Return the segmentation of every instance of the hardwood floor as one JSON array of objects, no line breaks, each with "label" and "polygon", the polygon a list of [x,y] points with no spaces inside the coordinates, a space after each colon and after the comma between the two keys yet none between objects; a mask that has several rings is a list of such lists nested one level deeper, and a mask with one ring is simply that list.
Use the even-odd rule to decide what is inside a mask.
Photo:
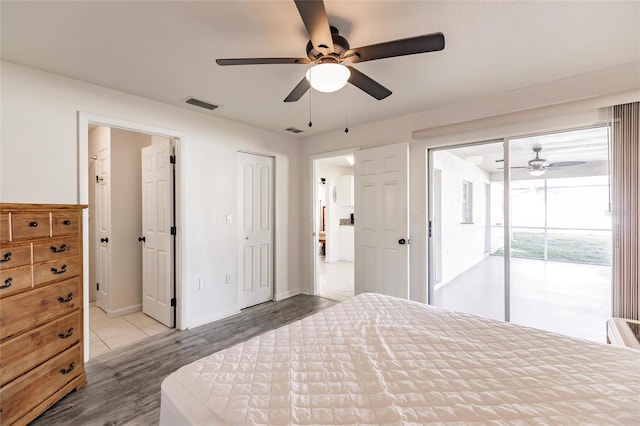
[{"label": "hardwood floor", "polygon": [[160,385],[165,377],[180,367],[195,360],[314,313],[337,302],[314,296],[298,295],[278,302],[269,302],[246,309],[239,314],[207,325],[184,331],[174,330],[145,340],[133,346],[114,350],[91,359],[86,365],[88,384],[83,388],[67,396],[34,421],[32,425],[158,425],[160,412]]}]

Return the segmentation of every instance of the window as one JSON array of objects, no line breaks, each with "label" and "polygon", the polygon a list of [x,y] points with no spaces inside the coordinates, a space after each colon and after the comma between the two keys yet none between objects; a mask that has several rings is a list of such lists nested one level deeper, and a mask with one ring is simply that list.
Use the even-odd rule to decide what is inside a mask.
[{"label": "window", "polygon": [[467,181],[463,181],[462,192],[462,223],[473,223],[473,184]]}]

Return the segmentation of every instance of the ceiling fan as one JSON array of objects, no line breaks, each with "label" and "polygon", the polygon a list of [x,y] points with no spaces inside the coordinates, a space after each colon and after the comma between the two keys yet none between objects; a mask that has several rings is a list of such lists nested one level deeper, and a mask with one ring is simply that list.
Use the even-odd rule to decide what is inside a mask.
[{"label": "ceiling fan", "polygon": [[[533,150],[535,154],[535,158],[528,161],[528,166],[524,166],[510,167],[513,169],[525,169],[533,176],[541,176],[548,170],[557,170],[563,167],[575,166],[578,165],[585,164],[585,161],[565,161],[549,163],[548,164],[547,160],[539,157],[542,147],[534,147]],[[505,160],[496,160],[496,162],[501,162]]]},{"label": "ceiling fan", "polygon": [[[312,87],[318,90],[329,92],[338,90],[344,86],[347,81],[378,100],[388,97],[393,92],[350,65],[342,65],[394,57],[444,50],[444,34],[436,33],[385,42],[352,49],[346,39],[340,35],[337,28],[330,26],[323,1],[319,0],[293,0],[311,40],[306,45],[307,58],[258,58],[216,59],[217,65],[296,64],[316,64],[307,71],[306,75],[286,97],[283,102],[296,102]],[[325,69],[327,73],[340,74],[342,80],[331,87],[321,87],[321,74]]]}]

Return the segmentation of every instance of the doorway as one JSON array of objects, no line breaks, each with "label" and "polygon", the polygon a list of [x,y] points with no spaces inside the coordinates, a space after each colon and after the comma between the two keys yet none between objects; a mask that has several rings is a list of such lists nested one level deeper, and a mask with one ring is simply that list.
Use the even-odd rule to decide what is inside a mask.
[{"label": "doorway", "polygon": [[[176,235],[175,219],[177,210],[175,203],[175,146],[176,138],[138,130],[134,126],[111,126],[98,120],[86,120],[86,139],[80,138],[80,147],[85,141],[87,150],[86,201],[85,254],[86,258],[85,287],[85,357],[89,358],[112,349],[129,345],[141,340],[167,331],[176,326]],[[80,187],[80,200],[84,190]]]},{"label": "doorway", "polygon": [[354,157],[353,152],[346,152],[339,155],[313,160],[314,181],[314,236],[315,240],[314,261],[316,273],[315,283],[316,295],[338,301],[346,300],[354,295],[354,257],[355,237],[354,226],[356,218],[354,212]]}]

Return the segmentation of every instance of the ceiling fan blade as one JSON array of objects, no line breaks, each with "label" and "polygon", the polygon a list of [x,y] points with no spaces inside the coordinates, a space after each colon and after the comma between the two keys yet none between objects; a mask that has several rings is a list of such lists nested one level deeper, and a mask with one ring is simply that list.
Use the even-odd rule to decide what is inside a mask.
[{"label": "ceiling fan blade", "polygon": [[584,161],[563,161],[561,162],[555,162],[551,163],[546,167],[558,167],[556,168],[565,167],[580,165],[587,163]]},{"label": "ceiling fan blade", "polygon": [[269,64],[308,64],[310,61],[306,58],[241,58],[237,59],[216,59],[216,63],[221,66],[234,65],[246,65]]},{"label": "ceiling fan blade", "polygon": [[445,41],[443,33],[435,33],[424,35],[376,44],[352,49],[345,53],[345,56],[356,55],[352,62],[361,62],[392,57],[416,54],[443,50],[445,46]]},{"label": "ceiling fan blade", "polygon": [[350,66],[346,66],[348,67],[351,73],[348,81],[352,84],[378,100],[384,99],[393,93],[388,89],[358,70]]},{"label": "ceiling fan blade", "polygon": [[310,86],[309,81],[304,76],[302,79],[284,100],[284,102],[293,102],[297,101],[309,90]]},{"label": "ceiling fan blade", "polygon": [[294,0],[297,8],[315,49],[324,54],[334,53],[334,46],[329,23],[324,4],[322,0]]},{"label": "ceiling fan blade", "polygon": [[[513,166],[511,167],[509,168],[511,169],[528,169],[528,166]],[[498,167],[495,169],[502,170],[505,168],[503,167]]]}]

